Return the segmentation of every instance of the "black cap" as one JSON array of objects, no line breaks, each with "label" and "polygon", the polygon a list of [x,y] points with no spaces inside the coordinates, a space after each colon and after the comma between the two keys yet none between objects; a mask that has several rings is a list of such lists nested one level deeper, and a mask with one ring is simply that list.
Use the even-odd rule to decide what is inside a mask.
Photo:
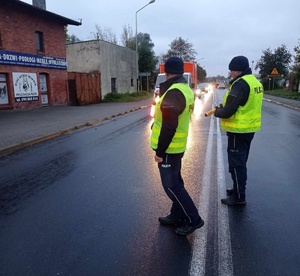
[{"label": "black cap", "polygon": [[240,71],[242,72],[249,68],[249,62],[247,58],[243,56],[237,56],[233,58],[229,64],[229,70],[232,71]]},{"label": "black cap", "polygon": [[184,67],[182,59],[178,57],[169,57],[165,63],[165,72],[170,74],[179,75],[183,74],[184,72]]}]

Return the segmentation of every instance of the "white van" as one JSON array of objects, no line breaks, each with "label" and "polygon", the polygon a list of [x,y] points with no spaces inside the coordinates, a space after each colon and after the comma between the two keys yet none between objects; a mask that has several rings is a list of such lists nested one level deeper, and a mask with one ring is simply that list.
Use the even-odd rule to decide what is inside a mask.
[{"label": "white van", "polygon": [[[154,93],[154,97],[160,96],[159,95],[160,93],[159,88],[160,84],[166,81],[166,77],[165,73],[161,73],[157,75],[156,84],[155,83]],[[193,88],[192,85],[193,87],[192,81],[192,77],[191,73],[184,73],[183,76],[187,81],[187,82],[191,88]]]}]

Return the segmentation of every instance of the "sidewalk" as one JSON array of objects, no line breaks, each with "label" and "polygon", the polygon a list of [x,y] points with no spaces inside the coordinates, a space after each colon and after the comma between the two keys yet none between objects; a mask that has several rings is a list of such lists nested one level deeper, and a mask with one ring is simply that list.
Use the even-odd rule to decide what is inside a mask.
[{"label": "sidewalk", "polygon": [[296,100],[294,100],[278,97],[265,94],[264,95],[264,100],[273,102],[274,103],[285,106],[291,108],[295,109],[300,110],[300,101]]},{"label": "sidewalk", "polygon": [[81,106],[64,106],[44,107],[30,110],[18,111],[14,110],[0,111],[0,156],[37,143],[83,127],[94,125],[121,115],[132,112],[139,109],[148,107],[152,104],[152,99],[136,102],[112,103],[104,103]]},{"label": "sidewalk", "polygon": [[[97,124],[115,117],[129,113],[142,108],[151,107],[152,99],[137,102],[119,103],[103,103],[91,105],[79,106],[66,106],[44,107],[32,110],[18,111],[0,111],[0,156],[34,144],[72,131],[81,128]],[[291,100],[267,95],[264,95],[264,99],[294,109],[300,110],[300,101]]]}]

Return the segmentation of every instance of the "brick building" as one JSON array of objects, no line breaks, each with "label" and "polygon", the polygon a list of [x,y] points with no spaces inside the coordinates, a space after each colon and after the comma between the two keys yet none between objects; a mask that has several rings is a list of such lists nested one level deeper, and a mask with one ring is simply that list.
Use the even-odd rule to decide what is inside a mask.
[{"label": "brick building", "polygon": [[33,5],[17,0],[0,0],[0,110],[5,109],[28,109],[40,107],[44,105],[62,105],[68,103],[67,75],[65,40],[65,31],[64,27],[68,25],[74,25],[78,26],[82,23],[64,17],[46,10],[45,0],[33,0]]}]

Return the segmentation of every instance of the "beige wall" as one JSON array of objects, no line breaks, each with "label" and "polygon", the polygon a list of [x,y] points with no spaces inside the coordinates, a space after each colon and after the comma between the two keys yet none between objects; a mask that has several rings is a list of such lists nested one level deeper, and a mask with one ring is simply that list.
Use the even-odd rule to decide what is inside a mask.
[{"label": "beige wall", "polygon": [[[94,41],[78,42],[66,45],[67,55],[67,64],[68,72],[79,72],[86,73],[95,72],[100,72],[101,76],[101,87],[102,97],[111,92],[111,79],[116,77],[117,93],[124,93],[128,92],[131,93],[136,91],[136,59],[137,57],[136,52],[130,49],[99,40],[92,40]],[[133,86],[131,86],[131,79],[133,79]]]}]

